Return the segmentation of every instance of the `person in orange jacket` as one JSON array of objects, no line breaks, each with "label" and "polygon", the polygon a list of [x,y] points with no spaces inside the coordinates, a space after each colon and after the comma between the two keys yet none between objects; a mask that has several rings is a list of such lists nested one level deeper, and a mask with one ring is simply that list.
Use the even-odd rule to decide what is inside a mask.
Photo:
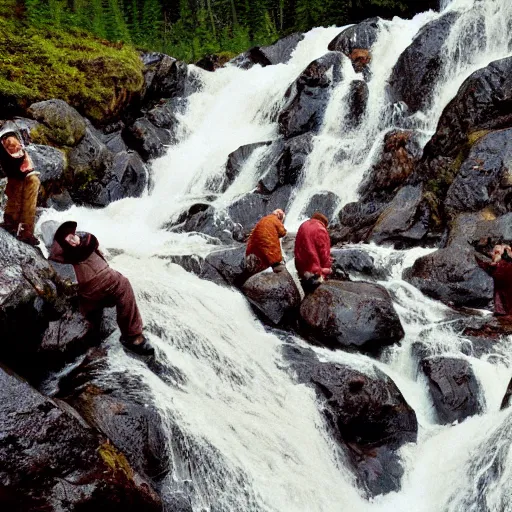
[{"label": "person in orange jacket", "polygon": [[249,275],[253,275],[266,269],[271,266],[274,272],[280,272],[285,268],[281,251],[280,238],[284,237],[287,232],[283,224],[285,216],[283,209],[276,209],[270,214],[260,219],[252,231],[248,240],[246,251],[245,261],[246,271]]},{"label": "person in orange jacket", "polygon": [[303,289],[306,294],[311,293],[324,281],[326,277],[332,273],[332,260],[330,254],[331,247],[329,234],[327,229],[328,223],[327,217],[319,212],[315,212],[310,219],[302,223],[296,235],[294,252],[295,260],[295,264],[301,283]]}]

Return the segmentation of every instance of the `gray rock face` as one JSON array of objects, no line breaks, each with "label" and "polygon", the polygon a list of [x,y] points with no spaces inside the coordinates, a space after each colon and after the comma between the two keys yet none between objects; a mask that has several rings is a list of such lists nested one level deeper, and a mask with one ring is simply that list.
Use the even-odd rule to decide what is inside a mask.
[{"label": "gray rock face", "polygon": [[451,12],[425,25],[416,36],[410,46],[402,53],[393,69],[390,80],[390,93],[393,101],[403,101],[409,108],[409,112],[415,112],[427,106],[431,98],[433,87],[439,76],[443,60],[443,47],[452,27],[459,13]]},{"label": "gray rock face", "polygon": [[32,104],[28,109],[28,113],[35,119],[49,128],[48,135],[56,144],[66,146],[74,146],[79,143],[86,133],[86,122],[78,112],[72,107],[62,100],[57,99],[53,99]]},{"label": "gray rock face", "polygon": [[492,206],[495,212],[503,214],[510,210],[512,206],[512,171],[510,167],[512,160],[512,128],[489,133],[483,137],[473,146],[468,157],[464,162],[449,189],[446,196],[445,207],[451,216],[464,212],[472,212],[480,210],[488,206]]},{"label": "gray rock face", "polygon": [[354,272],[368,275],[372,275],[375,271],[374,260],[371,256],[364,251],[356,249],[331,249],[331,256],[333,260],[333,268],[346,273]]},{"label": "gray rock face", "polygon": [[469,246],[453,245],[416,259],[412,267],[404,271],[403,278],[419,289],[425,294],[448,305],[486,307],[493,296],[493,283],[492,278],[479,268],[475,260],[473,249]]},{"label": "gray rock face", "polygon": [[305,216],[310,217],[316,212],[321,212],[331,221],[339,201],[339,197],[332,192],[322,192],[324,193],[319,193],[312,196],[306,208],[303,212]]},{"label": "gray rock face", "polygon": [[218,250],[208,254],[206,258],[199,277],[216,282],[218,284],[227,284],[233,286],[241,286],[245,269],[245,244],[238,247]]},{"label": "gray rock face", "polygon": [[468,417],[483,412],[483,405],[479,401],[479,386],[470,364],[467,360],[436,356],[424,359],[421,363],[421,367],[428,379],[430,392],[441,423],[449,424],[455,421],[462,421]]},{"label": "gray rock face", "polygon": [[104,171],[108,166],[110,153],[105,145],[93,131],[87,128],[86,132],[80,143],[69,152],[68,158],[69,168],[74,178],[79,183],[73,183],[74,188],[77,188],[90,178],[91,173],[94,177],[101,178]]},{"label": "gray rock face", "polygon": [[286,139],[309,132],[315,133],[319,130],[322,123],[331,88],[341,80],[341,63],[344,56],[337,52],[331,52],[312,62],[286,92],[287,103],[278,119],[280,132]]},{"label": "gray rock face", "polygon": [[275,325],[280,324],[289,315],[298,309],[301,300],[300,293],[293,279],[286,269],[280,273],[268,272],[259,273],[249,278],[242,287],[243,292],[253,306]]},{"label": "gray rock face", "polygon": [[4,510],[78,510],[89,511],[98,510],[99,505],[113,511],[160,511],[162,505],[159,498],[144,480],[132,470],[125,457],[110,444],[107,439],[89,428],[74,410],[60,402],[46,398],[33,389],[24,381],[0,368],[0,430],[2,434],[0,441],[0,480],[2,484],[0,504]]},{"label": "gray rock face", "polygon": [[261,47],[255,47],[244,53],[236,57],[230,62],[235,65],[244,69],[249,69],[255,64],[259,64],[264,67],[269,65],[273,65],[288,62],[298,43],[304,38],[304,34],[295,33],[281,39],[272,45]]},{"label": "gray rock face", "polygon": [[48,146],[34,144],[27,147],[27,151],[31,157],[33,161],[35,169],[40,172],[40,178],[42,185],[47,182],[60,180],[62,178],[66,165],[66,159],[64,154],[61,150]]},{"label": "gray rock face", "polygon": [[407,186],[400,189],[393,200],[383,211],[380,215],[367,240],[380,244],[384,242],[399,243],[403,244],[409,242],[413,244],[419,242],[428,232],[428,222],[429,218],[427,212],[421,209],[423,185]]},{"label": "gray rock face", "polygon": [[170,131],[163,128],[159,128],[154,125],[146,118],[143,117],[138,119],[130,126],[123,131],[123,136],[128,145],[139,153],[145,161],[162,156],[165,152],[165,145],[170,144],[173,140]]},{"label": "gray rock face", "polygon": [[304,299],[300,308],[300,314],[306,336],[313,341],[334,348],[354,348],[373,351],[400,341],[405,334],[388,292],[381,286],[364,282],[358,282],[336,281],[332,280],[320,285],[315,291]]},{"label": "gray rock face", "polygon": [[318,397],[320,409],[325,416],[331,433],[347,454],[359,481],[369,496],[400,490],[400,482],[403,471],[400,459],[396,451],[403,444],[416,441],[418,428],[416,415],[392,380],[374,366],[365,373],[343,364],[319,362],[313,352],[294,346],[284,346],[285,359],[291,362],[291,368],[295,371],[299,381],[314,388]]},{"label": "gray rock face", "polygon": [[350,90],[348,94],[348,113],[346,123],[350,128],[358,127],[361,123],[365,114],[369,96],[369,91],[367,83],[362,80],[354,80],[350,85]]}]

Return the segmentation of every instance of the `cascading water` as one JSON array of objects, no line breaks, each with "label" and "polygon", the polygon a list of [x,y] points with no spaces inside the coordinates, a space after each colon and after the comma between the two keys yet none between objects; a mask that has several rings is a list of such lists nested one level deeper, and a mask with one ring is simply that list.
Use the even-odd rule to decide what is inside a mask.
[{"label": "cascading water", "polygon": [[[459,314],[427,297],[401,279],[402,270],[429,249],[398,251],[371,245],[364,246],[387,277],[380,281],[390,292],[407,335],[400,346],[388,349],[378,362],[363,355],[314,349],[321,360],[338,361],[370,373],[374,363],[392,378],[416,413],[419,424],[418,442],[401,448],[405,469],[401,491],[366,501],[326,432],[311,389],[293,383],[280,352],[283,341],[261,328],[241,294],[195,277],[164,258],[176,254],[207,254],[213,246],[201,235],[168,233],[160,226],[199,198],[225,207],[239,195],[252,191],[258,182],[258,166],[267,148],[257,149],[224,195],[215,188],[228,154],[243,144],[277,139],[275,116],[284,103],[283,96],[289,85],[311,61],[322,56],[340,28],[312,30],[298,46],[289,64],[242,70],[231,67],[211,73],[194,70],[203,88],[188,99],[188,107],[181,119],[177,144],[153,165],[154,191],[143,198],[119,201],[100,211],[74,208],[64,213],[46,211],[42,219],[76,219],[81,229],[95,233],[104,247],[124,252],[112,258],[110,264],[131,278],[151,340],[156,346],[162,363],[181,377],[163,380],[113,342],[111,364],[103,376],[120,371],[140,376],[152,392],[145,398],[157,407],[168,427],[174,469],[164,485],[170,491],[186,487],[192,498],[194,511],[363,512],[425,512],[512,511],[510,484],[510,412],[498,409],[512,370],[512,341],[504,338],[486,357],[466,356],[484,390],[485,413],[453,426],[438,426],[425,381],[418,373],[411,345],[419,339],[427,341],[437,354],[461,356],[458,348],[468,342],[456,330]],[[347,60],[343,68],[343,78],[334,90],[301,183],[289,208],[290,227],[298,226],[306,201],[319,189],[336,192],[342,205],[357,198],[357,187],[382,143],[383,135],[393,127],[393,115],[387,108],[384,91],[394,62],[424,24],[443,14],[429,12],[410,20],[381,21],[380,35],[374,46],[367,113],[359,127],[343,129],[344,99],[351,81],[358,77]],[[505,1],[454,0],[445,9],[461,11],[447,42],[446,63],[431,106],[423,114],[425,135],[431,133],[443,108],[469,73],[492,60],[507,56],[512,50],[500,31],[512,21],[512,7]],[[468,31],[475,38],[471,20],[482,20],[486,38],[472,47],[471,59],[459,47]]]}]

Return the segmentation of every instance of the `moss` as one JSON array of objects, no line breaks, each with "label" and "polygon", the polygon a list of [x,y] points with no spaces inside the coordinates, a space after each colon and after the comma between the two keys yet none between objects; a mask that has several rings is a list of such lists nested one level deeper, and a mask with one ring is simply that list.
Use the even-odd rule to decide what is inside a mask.
[{"label": "moss", "polygon": [[107,441],[100,445],[97,451],[104,462],[114,473],[121,472],[130,480],[133,479],[133,471],[127,460],[125,456],[114,447],[110,442]]},{"label": "moss", "polygon": [[3,0],[0,21],[0,95],[15,100],[22,109],[34,102],[54,98],[62,99],[76,108],[84,115],[99,123],[108,122],[119,114],[131,98],[141,90],[143,85],[142,62],[137,51],[132,46],[123,44],[113,44],[93,37],[79,30],[72,29],[66,30],[45,27],[37,28],[20,18],[10,17],[6,14],[13,9],[16,1]]}]

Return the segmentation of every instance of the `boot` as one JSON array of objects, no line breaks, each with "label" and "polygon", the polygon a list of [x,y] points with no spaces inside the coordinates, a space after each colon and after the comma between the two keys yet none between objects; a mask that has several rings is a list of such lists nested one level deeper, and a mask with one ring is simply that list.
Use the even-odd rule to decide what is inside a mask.
[{"label": "boot", "polygon": [[154,356],[155,351],[154,348],[143,334],[133,337],[121,337],[120,341],[123,346],[131,351],[136,354],[144,356]]},{"label": "boot", "polygon": [[32,246],[38,246],[41,242],[33,235],[33,227],[20,223],[18,227],[17,233],[17,237],[19,241],[26,243]]},{"label": "boot", "polygon": [[11,216],[4,214],[4,219],[2,223],[0,223],[0,227],[8,232],[12,235],[16,236],[18,227],[18,225]]}]

